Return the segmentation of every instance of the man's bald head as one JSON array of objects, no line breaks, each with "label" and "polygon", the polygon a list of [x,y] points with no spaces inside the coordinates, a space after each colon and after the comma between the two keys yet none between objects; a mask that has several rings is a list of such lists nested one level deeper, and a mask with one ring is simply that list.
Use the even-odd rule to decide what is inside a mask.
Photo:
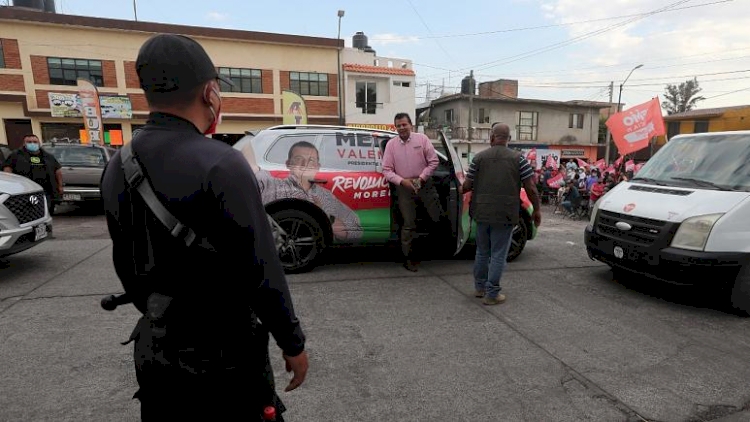
[{"label": "man's bald head", "polygon": [[502,123],[498,123],[492,126],[492,138],[491,143],[494,144],[506,145],[510,139],[510,129],[508,125]]}]

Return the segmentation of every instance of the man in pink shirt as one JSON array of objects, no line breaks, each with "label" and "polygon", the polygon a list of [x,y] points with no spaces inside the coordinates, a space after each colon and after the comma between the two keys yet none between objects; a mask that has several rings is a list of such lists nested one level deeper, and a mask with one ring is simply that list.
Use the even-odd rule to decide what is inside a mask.
[{"label": "man in pink shirt", "polygon": [[405,257],[404,267],[409,271],[416,272],[418,263],[414,258],[412,243],[416,233],[417,207],[421,204],[426,210],[433,223],[439,223],[443,212],[436,189],[433,183],[431,176],[439,164],[439,160],[431,141],[423,134],[412,132],[412,122],[408,113],[399,113],[395,115],[394,124],[399,134],[388,142],[385,149],[382,163],[383,173],[387,180],[395,185],[398,197],[398,205],[403,221],[401,229],[401,237],[402,251]]}]

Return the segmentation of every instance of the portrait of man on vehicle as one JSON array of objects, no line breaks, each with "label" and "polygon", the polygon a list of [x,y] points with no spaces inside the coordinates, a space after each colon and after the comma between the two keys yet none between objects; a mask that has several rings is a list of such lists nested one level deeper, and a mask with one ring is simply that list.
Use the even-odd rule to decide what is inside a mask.
[{"label": "portrait of man on vehicle", "polygon": [[349,241],[354,241],[362,238],[363,230],[359,217],[353,210],[339,200],[330,190],[320,186],[321,182],[316,180],[321,166],[319,153],[315,145],[306,141],[300,141],[295,143],[290,147],[286,164],[290,174],[285,178],[274,177],[268,170],[262,169],[258,166],[251,143],[242,151],[255,173],[261,192],[264,205],[283,199],[304,199],[317,205],[328,217],[331,223],[334,237],[338,240]]}]

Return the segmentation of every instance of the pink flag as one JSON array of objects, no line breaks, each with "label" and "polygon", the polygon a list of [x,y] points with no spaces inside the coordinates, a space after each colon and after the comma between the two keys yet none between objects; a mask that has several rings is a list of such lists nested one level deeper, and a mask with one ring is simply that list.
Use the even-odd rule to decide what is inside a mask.
[{"label": "pink flag", "polygon": [[549,155],[544,166],[549,167],[556,169],[557,169],[558,166],[556,161],[552,155]]},{"label": "pink flag", "polygon": [[624,158],[624,156],[622,155],[620,155],[617,160],[616,159],[613,165],[616,169],[619,169],[621,165]]},{"label": "pink flag", "polygon": [[614,166],[610,165],[604,172],[611,174],[615,174],[616,172],[616,170]]},{"label": "pink flag", "polygon": [[557,175],[551,178],[547,181],[548,186],[555,188],[556,187],[560,187],[564,183],[564,179],[562,173],[558,173]]},{"label": "pink flag", "polygon": [[634,174],[637,174],[644,165],[646,163],[639,163],[634,166]]},{"label": "pink flag", "polygon": [[588,167],[589,167],[589,164],[583,160],[579,158],[576,158],[578,166],[583,168]]},{"label": "pink flag", "polygon": [[634,171],[635,169],[635,162],[631,159],[625,163],[625,171]]},{"label": "pink flag", "polygon": [[594,166],[598,168],[601,172],[602,171],[606,168],[606,162],[604,159],[600,159],[594,163]]}]

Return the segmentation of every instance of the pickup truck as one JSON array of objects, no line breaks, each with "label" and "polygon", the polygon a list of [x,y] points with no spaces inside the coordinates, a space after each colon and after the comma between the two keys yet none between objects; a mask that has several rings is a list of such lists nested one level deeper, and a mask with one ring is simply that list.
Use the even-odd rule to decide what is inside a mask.
[{"label": "pickup truck", "polygon": [[62,167],[63,183],[64,191],[62,197],[57,198],[57,203],[97,203],[101,201],[100,180],[104,169],[116,150],[110,147],[88,144],[60,143],[43,144],[45,150],[55,156]]}]

